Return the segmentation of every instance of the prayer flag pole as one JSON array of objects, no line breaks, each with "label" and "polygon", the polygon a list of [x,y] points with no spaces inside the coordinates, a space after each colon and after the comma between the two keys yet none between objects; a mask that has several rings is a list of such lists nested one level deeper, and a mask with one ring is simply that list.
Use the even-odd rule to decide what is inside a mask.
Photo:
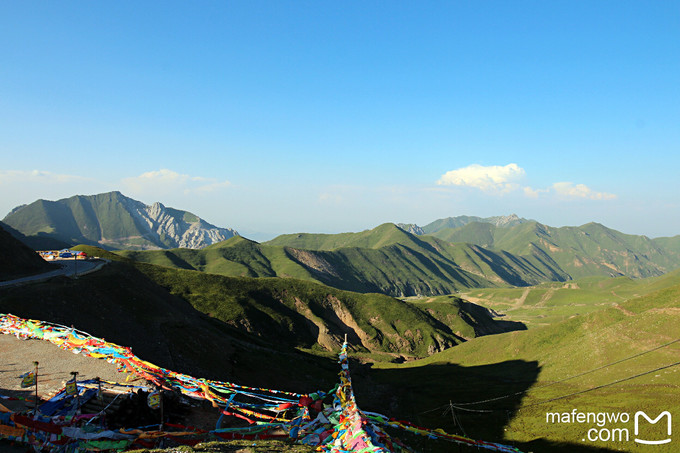
[{"label": "prayer flag pole", "polygon": [[34,361],[35,371],[35,380],[34,378],[35,386],[35,413],[37,416],[38,410],[38,367],[39,363],[38,361]]},{"label": "prayer flag pole", "polygon": [[77,385],[77,375],[80,374],[76,371],[72,371],[70,374],[73,376],[73,380],[75,388],[75,397],[77,405],[77,410],[80,410],[80,406],[79,393]]}]

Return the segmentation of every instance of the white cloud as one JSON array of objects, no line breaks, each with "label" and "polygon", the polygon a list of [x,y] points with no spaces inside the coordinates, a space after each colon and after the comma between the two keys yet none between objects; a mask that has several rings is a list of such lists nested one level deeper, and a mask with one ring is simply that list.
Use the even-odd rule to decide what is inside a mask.
[{"label": "white cloud", "polygon": [[124,178],[121,182],[125,190],[137,194],[153,194],[176,193],[180,192],[186,195],[193,194],[201,194],[213,192],[231,186],[230,182],[225,180],[221,181],[213,178],[208,178],[183,174],[167,169],[159,169],[161,170],[145,172],[136,177]]},{"label": "white cloud", "polygon": [[525,170],[514,163],[503,166],[484,166],[476,164],[446,172],[436,183],[440,186],[450,185],[476,188],[488,193],[506,193],[521,189],[525,197],[535,199],[549,194],[563,198],[597,200],[610,200],[618,198],[614,194],[595,191],[583,184],[577,184],[570,182],[557,182],[544,189],[538,189],[528,186],[521,187],[519,183],[525,175]]},{"label": "white cloud", "polygon": [[483,166],[478,164],[474,164],[458,169],[446,172],[437,182],[438,185],[451,185],[473,187],[488,192],[506,193],[515,190],[519,188],[517,181],[524,177],[526,171],[514,163],[503,166]]},{"label": "white cloud", "polygon": [[560,196],[571,198],[582,198],[594,200],[611,200],[616,198],[616,195],[608,193],[594,191],[584,184],[575,184],[571,182],[557,182],[552,185],[552,189]]},{"label": "white cloud", "polygon": [[549,189],[534,189],[528,186],[527,186],[523,188],[523,190],[524,194],[529,198],[537,198],[541,195],[540,194],[549,192]]}]

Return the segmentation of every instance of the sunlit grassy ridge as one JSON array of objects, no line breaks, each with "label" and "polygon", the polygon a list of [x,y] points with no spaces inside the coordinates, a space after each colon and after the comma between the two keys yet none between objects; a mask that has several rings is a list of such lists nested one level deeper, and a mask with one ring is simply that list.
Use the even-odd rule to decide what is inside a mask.
[{"label": "sunlit grassy ridge", "polygon": [[506,252],[495,252],[470,244],[450,244],[433,237],[419,237],[406,232],[392,224],[384,224],[374,229],[359,233],[347,233],[336,235],[318,235],[304,234],[283,236],[262,245],[243,238],[233,238],[201,250],[178,249],[157,251],[125,251],[120,254],[137,261],[183,269],[191,269],[228,276],[273,277],[290,277],[319,282],[341,289],[359,292],[377,292],[398,296],[448,294],[465,288],[533,284],[545,281],[564,280],[568,276],[559,271],[547,256],[515,256]]}]

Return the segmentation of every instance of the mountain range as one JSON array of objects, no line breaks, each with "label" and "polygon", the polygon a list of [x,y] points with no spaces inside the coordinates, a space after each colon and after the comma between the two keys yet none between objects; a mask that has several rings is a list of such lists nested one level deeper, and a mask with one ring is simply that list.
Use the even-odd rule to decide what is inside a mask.
[{"label": "mountain range", "polygon": [[501,227],[489,222],[471,222],[457,228],[442,228],[432,232],[431,235],[448,242],[467,242],[495,250],[504,250],[512,254],[525,255],[548,255],[557,263],[560,269],[574,279],[595,275],[616,277],[623,276],[638,278],[657,276],[680,266],[680,237],[651,239],[645,236],[629,235],[616,231],[598,223],[590,223],[577,227],[552,227],[533,221],[528,221],[509,226]]},{"label": "mountain range", "polygon": [[142,262],[227,276],[270,277],[291,277],[320,283],[340,289],[365,293],[376,292],[398,297],[449,294],[469,288],[515,286],[528,286],[551,281],[565,281],[591,276],[644,278],[661,275],[680,266],[680,237],[650,239],[646,236],[628,235],[595,223],[574,227],[552,227],[514,215],[490,217],[460,216],[437,220],[423,227],[413,224],[386,224],[358,233],[320,234],[303,233],[282,235],[261,244],[239,236],[234,230],[216,227],[187,212],[165,207],[159,202],[149,206],[116,192],[90,196],[77,196],[53,202],[42,200],[15,209],[3,220],[28,242],[32,240],[49,238],[71,243],[80,243],[120,251],[121,255]]},{"label": "mountain range", "polygon": [[504,252],[496,252],[471,244],[451,244],[431,236],[415,236],[389,223],[364,232],[333,235],[302,234],[281,236],[263,244],[239,237],[199,250],[178,249],[154,251],[119,251],[121,255],[139,261],[171,267],[196,270],[228,276],[273,277],[291,277],[318,282],[341,289],[359,292],[377,292],[399,297],[424,295],[449,294],[469,287],[523,286],[548,281],[567,279],[568,275],[554,270],[558,267],[547,257],[517,256]]},{"label": "mountain range", "polygon": [[238,234],[235,230],[228,228],[220,228],[206,222],[192,213],[167,207],[159,202],[148,205],[125,196],[118,191],[88,196],[78,195],[56,201],[38,200],[30,204],[14,208],[2,221],[32,240],[39,238],[56,240],[68,244],[81,244],[96,245],[108,250],[127,249],[162,249],[178,247],[187,248],[201,248],[225,240]]},{"label": "mountain range", "polygon": [[474,222],[491,224],[497,227],[511,227],[523,223],[530,222],[530,220],[518,217],[515,213],[505,216],[494,216],[485,218],[474,216],[462,216],[450,217],[436,220],[422,227],[415,224],[396,224],[401,228],[413,234],[421,235],[424,234],[431,234],[447,228],[458,228]]},{"label": "mountain range", "polygon": [[[381,294],[361,294],[338,290],[317,283],[288,278],[257,278],[220,276],[191,270],[177,269],[137,262],[96,247],[80,245],[76,249],[110,260],[107,270],[97,275],[100,287],[90,286],[83,296],[83,301],[96,297],[98,306],[102,300],[124,298],[126,307],[139,315],[146,312],[146,305],[169,304],[175,310],[179,300],[185,301],[196,310],[254,339],[291,348],[299,347],[335,351],[339,349],[346,334],[356,351],[421,357],[443,350],[477,336],[498,333],[522,327],[519,323],[496,321],[492,311],[452,296],[446,300],[428,304],[406,302]],[[0,250],[12,252],[3,261],[22,274],[44,272],[52,267],[33,252],[0,228]],[[17,305],[10,306],[12,313],[21,311],[22,301],[35,299],[23,291],[15,290],[0,297],[0,306],[14,300]],[[117,285],[126,289],[112,289]],[[61,277],[62,283],[70,281]],[[111,292],[107,297],[101,292]]]}]

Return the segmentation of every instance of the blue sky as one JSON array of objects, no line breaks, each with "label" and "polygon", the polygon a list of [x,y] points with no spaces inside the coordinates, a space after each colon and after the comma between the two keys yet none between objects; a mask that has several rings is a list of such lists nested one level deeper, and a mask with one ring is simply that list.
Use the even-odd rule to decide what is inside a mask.
[{"label": "blue sky", "polygon": [[360,231],[388,221],[426,224],[436,219],[456,215],[488,216],[515,213],[553,226],[574,225],[595,221],[627,233],[654,237],[680,235],[680,182],[680,6],[677,2],[575,1],[317,2],[32,2],[0,3],[0,154],[0,217],[21,203],[115,190],[149,204],[155,201],[192,212],[217,225],[231,227],[256,240],[282,233]]}]

